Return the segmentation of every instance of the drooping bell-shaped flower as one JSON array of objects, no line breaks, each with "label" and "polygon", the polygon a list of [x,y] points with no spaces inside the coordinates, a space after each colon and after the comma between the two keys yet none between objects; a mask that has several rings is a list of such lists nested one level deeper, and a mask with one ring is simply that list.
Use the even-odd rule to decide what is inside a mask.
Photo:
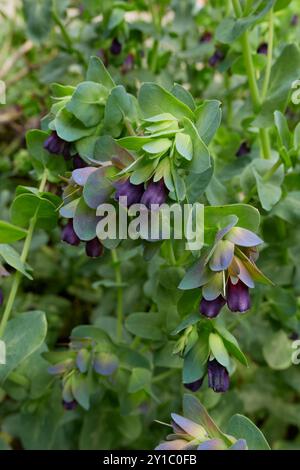
[{"label": "drooping bell-shaped flower", "polygon": [[234,312],[244,312],[250,308],[251,304],[250,296],[249,291],[249,287],[240,280],[239,280],[234,284],[229,276],[227,284],[227,304],[229,309]]},{"label": "drooping bell-shaped flower", "polygon": [[80,240],[76,233],[75,232],[73,226],[73,219],[70,219],[65,227],[63,228],[61,236],[62,241],[74,246],[78,246],[80,242]]},{"label": "drooping bell-shaped flower", "polygon": [[132,205],[140,202],[144,192],[144,186],[143,184],[135,185],[131,183],[129,179],[124,180],[115,183],[116,190],[115,195],[115,200],[117,200],[118,201],[120,197],[127,197],[127,205],[128,207]]},{"label": "drooping bell-shaped flower", "polygon": [[260,44],[257,49],[257,53],[260,54],[267,55],[268,53],[268,43],[264,42]]},{"label": "drooping bell-shaped flower", "polygon": [[238,157],[242,157],[248,155],[250,153],[251,149],[251,148],[247,142],[245,141],[243,142],[242,142],[240,146],[235,155]]},{"label": "drooping bell-shaped flower", "polygon": [[211,42],[213,36],[211,32],[210,31],[206,31],[201,35],[200,39],[200,43],[207,43]]},{"label": "drooping bell-shaped flower", "polygon": [[215,393],[225,392],[228,390],[230,382],[229,375],[227,369],[222,365],[215,359],[208,361],[208,383],[209,387],[213,389]]},{"label": "drooping bell-shaped flower", "polygon": [[185,388],[193,392],[195,392],[199,390],[201,388],[204,378],[201,378],[193,382],[189,383],[185,383],[183,384]]},{"label": "drooping bell-shaped flower", "polygon": [[200,303],[200,313],[205,316],[209,318],[215,318],[220,312],[222,308],[226,303],[226,301],[221,294],[216,299],[212,300],[207,300],[203,297]]},{"label": "drooping bell-shaped flower", "polygon": [[66,160],[71,158],[70,149],[70,144],[64,140],[60,138],[56,132],[57,131],[52,131],[51,135],[45,140],[44,144],[44,148],[49,152],[53,154],[62,155],[63,155]]},{"label": "drooping bell-shaped flower", "polygon": [[142,197],[140,202],[145,205],[150,210],[152,205],[159,205],[163,204],[166,200],[168,195],[168,191],[165,185],[163,178],[157,182],[151,181],[148,185]]},{"label": "drooping bell-shaped flower", "polygon": [[88,165],[87,164],[79,155],[80,154],[77,154],[73,156],[73,168],[75,169],[84,168]]},{"label": "drooping bell-shaped flower", "polygon": [[96,236],[95,238],[87,242],[86,243],[85,248],[86,254],[88,257],[95,258],[100,257],[103,253],[103,246],[102,244]]},{"label": "drooping bell-shaped flower", "polygon": [[220,49],[216,49],[216,50],[212,56],[210,58],[208,62],[211,67],[216,67],[224,58],[224,53]]},{"label": "drooping bell-shaped flower", "polygon": [[110,48],[110,52],[114,55],[119,55],[121,53],[122,49],[122,45],[117,38],[113,38]]},{"label": "drooping bell-shaped flower", "polygon": [[129,72],[133,69],[134,63],[134,57],[132,53],[128,54],[124,61],[122,66],[121,69],[121,73],[124,74],[128,73]]},{"label": "drooping bell-shaped flower", "polygon": [[63,406],[66,411],[70,411],[74,410],[77,406],[78,405],[76,401],[77,400],[73,400],[69,402],[68,402],[64,400],[63,401]]}]

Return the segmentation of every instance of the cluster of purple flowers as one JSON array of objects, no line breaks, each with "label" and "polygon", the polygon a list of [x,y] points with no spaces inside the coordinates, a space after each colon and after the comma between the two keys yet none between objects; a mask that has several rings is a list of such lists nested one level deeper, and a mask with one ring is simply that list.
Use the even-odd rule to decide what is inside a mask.
[{"label": "cluster of purple flowers", "polygon": [[121,196],[127,196],[127,205],[130,206],[137,203],[144,204],[150,210],[152,205],[159,205],[164,204],[168,196],[168,191],[166,187],[163,179],[156,182],[152,180],[150,181],[145,189],[143,184],[134,185],[128,179],[119,181],[114,185],[116,186],[115,199],[118,201]]},{"label": "cluster of purple flowers", "polygon": [[[74,246],[78,246],[81,241],[75,232],[73,225],[73,219],[70,219],[65,227],[63,228],[61,237],[62,241]],[[97,237],[96,237],[91,240],[85,242],[85,249],[87,257],[96,258],[102,256],[104,249],[103,245]]]}]

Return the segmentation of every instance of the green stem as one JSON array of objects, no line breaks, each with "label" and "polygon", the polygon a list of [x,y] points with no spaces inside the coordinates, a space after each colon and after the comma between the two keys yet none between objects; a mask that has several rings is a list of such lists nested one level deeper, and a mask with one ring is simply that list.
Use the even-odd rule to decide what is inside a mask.
[{"label": "green stem", "polygon": [[[267,182],[273,175],[281,165],[282,163],[280,157],[270,169],[268,172],[266,172],[262,179],[263,179],[263,182]],[[254,195],[256,191],[256,185],[254,185],[251,189],[247,197],[245,199],[244,197],[243,203],[248,203]]]},{"label": "green stem", "polygon": [[127,117],[124,117],[124,124],[129,134],[129,135],[133,136],[137,135],[136,134],[131,124],[131,123]]},{"label": "green stem", "polygon": [[266,97],[270,80],[271,71],[272,63],[273,50],[274,34],[274,26],[273,9],[271,9],[269,13],[269,22],[268,43],[268,47],[267,62],[265,75],[263,84],[262,93],[262,98],[263,102]]},{"label": "green stem", "polygon": [[[0,338],[3,337],[4,332],[11,313],[18,290],[21,281],[22,275],[21,271],[17,271],[14,276],[10,292],[8,298],[6,306],[1,320],[0,327]],[[37,218],[35,213],[30,222],[26,237],[24,242],[23,249],[21,254],[20,259],[23,264],[26,262],[29,252],[31,244],[33,234],[36,223]],[[47,170],[45,170],[39,187],[40,192],[44,191],[45,186],[47,181]]]},{"label": "green stem", "polygon": [[123,319],[123,290],[121,285],[122,283],[122,277],[119,259],[118,260],[117,250],[112,248],[111,253],[112,259],[115,271],[115,279],[118,286],[117,289],[117,337],[118,341],[122,341]]},{"label": "green stem", "polygon": [[55,22],[59,28],[66,44],[68,51],[72,54],[76,55],[79,61],[85,66],[86,66],[86,61],[83,55],[79,50],[74,48],[73,46],[73,42],[66,29],[64,25],[60,19],[55,9],[53,9],[52,14],[53,18]]},{"label": "green stem", "polygon": [[[242,50],[249,84],[250,92],[254,110],[256,112],[261,108],[262,100],[259,93],[259,89],[257,84],[254,65],[252,56],[248,31],[245,31],[241,38]],[[271,155],[271,150],[268,129],[264,128],[259,130],[259,136],[262,154],[263,158],[268,159]],[[239,0],[232,0],[235,13],[237,17],[241,17],[243,12],[240,4]],[[268,70],[271,66],[272,56],[269,56],[268,64]],[[263,85],[267,87],[265,92],[266,94],[269,83],[270,75],[267,79],[266,85]],[[272,41],[271,50],[272,54],[273,42],[273,33],[274,32],[270,33]],[[272,32],[273,30],[273,17],[272,15],[271,20]],[[267,75],[269,75],[271,71],[266,71]]]}]

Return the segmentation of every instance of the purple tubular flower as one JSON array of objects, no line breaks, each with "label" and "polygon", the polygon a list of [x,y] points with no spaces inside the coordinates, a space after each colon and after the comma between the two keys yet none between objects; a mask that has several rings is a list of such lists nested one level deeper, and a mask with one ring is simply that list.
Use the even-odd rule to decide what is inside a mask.
[{"label": "purple tubular flower", "polygon": [[296,15],[293,15],[290,22],[291,26],[297,26],[299,21],[299,16],[295,14]]},{"label": "purple tubular flower", "polygon": [[248,286],[247,286],[240,280],[234,285],[229,277],[227,285],[227,304],[229,309],[233,312],[245,312],[250,308],[251,304],[249,290]]},{"label": "purple tubular flower", "polygon": [[195,392],[199,390],[202,385],[204,379],[203,377],[191,383],[185,383],[183,384],[185,388],[193,392]]},{"label": "purple tubular flower", "polygon": [[124,61],[122,66],[121,69],[121,73],[124,74],[128,73],[129,72],[133,69],[134,63],[134,57],[132,53],[128,54]]},{"label": "purple tubular flower", "polygon": [[114,38],[112,41],[110,48],[110,52],[114,55],[119,55],[121,53],[122,49],[122,45],[117,38]]},{"label": "purple tubular flower", "polygon": [[225,392],[228,390],[230,382],[229,375],[227,369],[223,366],[215,359],[211,360],[213,361],[208,361],[208,383],[209,387],[213,389],[215,393],[220,393]]},{"label": "purple tubular flower", "polygon": [[213,55],[210,58],[208,62],[211,67],[216,67],[224,58],[224,54],[221,50],[217,49]]},{"label": "purple tubular flower", "polygon": [[221,296],[223,295],[219,295],[216,299],[212,300],[211,301],[207,300],[203,297],[200,303],[200,313],[205,316],[209,318],[215,318],[220,312],[222,308],[226,303],[226,300]]},{"label": "purple tubular flower", "polygon": [[267,55],[268,53],[268,43],[264,42],[260,44],[257,49],[257,53],[260,54]]},{"label": "purple tubular flower", "polygon": [[116,182],[115,186],[116,186],[115,200],[118,201],[121,196],[126,196],[127,198],[127,206],[131,206],[133,204],[138,203],[140,202],[143,195],[144,190],[144,186],[143,184],[135,185],[131,183],[130,182],[128,178],[126,181],[120,181]]},{"label": "purple tubular flower", "polygon": [[165,185],[163,178],[157,182],[151,181],[148,185],[141,199],[141,204],[143,204],[149,208],[150,210],[152,205],[156,204],[159,205],[163,204],[166,200],[168,195],[168,191]]},{"label": "purple tubular flower", "polygon": [[73,168],[75,169],[84,168],[88,165],[87,164],[79,155],[80,154],[75,154],[73,158]]},{"label": "purple tubular flower", "polygon": [[211,32],[209,31],[205,31],[200,38],[200,43],[207,43],[211,42],[213,36]]},{"label": "purple tubular flower", "polygon": [[0,306],[2,306],[4,299],[4,295],[2,290],[0,287]]},{"label": "purple tubular flower", "polygon": [[59,137],[55,131],[52,131],[51,135],[46,139],[44,143],[44,147],[49,153],[63,155],[66,160],[67,160],[71,158],[70,149],[70,144]]},{"label": "purple tubular flower", "polygon": [[63,402],[63,406],[65,410],[69,411],[74,410],[77,406],[77,402],[74,400],[70,402],[64,401]]},{"label": "purple tubular flower", "polygon": [[241,157],[249,154],[251,150],[251,149],[247,142],[245,140],[240,146],[235,155],[238,157]]},{"label": "purple tubular flower", "polygon": [[73,226],[73,219],[70,219],[65,227],[63,228],[61,237],[62,241],[74,246],[78,246],[80,242],[80,240],[76,233],[75,232]]},{"label": "purple tubular flower", "polygon": [[97,237],[87,242],[85,246],[86,254],[88,257],[95,258],[100,257],[103,253],[103,246]]}]

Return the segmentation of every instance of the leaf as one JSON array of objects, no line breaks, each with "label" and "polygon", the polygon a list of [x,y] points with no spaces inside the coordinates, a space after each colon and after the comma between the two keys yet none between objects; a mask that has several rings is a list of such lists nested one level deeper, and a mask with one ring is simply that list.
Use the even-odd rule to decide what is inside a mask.
[{"label": "leaf", "polygon": [[230,44],[240,37],[246,30],[253,26],[267,14],[274,4],[276,0],[262,0],[255,3],[252,10],[248,15],[241,18],[236,19],[232,18],[225,18],[218,26],[216,30],[216,40],[222,42],[226,44]]},{"label": "leaf", "polygon": [[0,220],[0,244],[5,243],[12,243],[21,239],[25,237],[27,233],[27,231],[19,227],[9,223],[5,221]]},{"label": "leaf", "polygon": [[228,352],[243,364],[243,365],[248,366],[248,362],[246,357],[241,350],[237,341],[235,337],[226,329],[216,324],[215,323],[215,328],[220,335],[222,336],[223,342]]},{"label": "leaf", "polygon": [[2,257],[7,264],[23,274],[23,275],[32,280],[32,276],[27,272],[28,268],[21,260],[19,255],[16,250],[7,244],[0,244],[0,257]]},{"label": "leaf", "polygon": [[28,227],[30,222],[33,217],[36,217],[36,227],[51,229],[55,227],[57,223],[58,216],[55,205],[47,199],[38,195],[30,194],[21,194],[15,198],[11,206],[11,219],[14,224],[21,226]]},{"label": "leaf", "polygon": [[207,365],[207,361],[209,356],[208,337],[206,332],[201,332],[197,341],[195,345],[192,347],[184,358],[183,375],[183,383],[192,383],[199,379],[203,377],[206,371]]},{"label": "leaf", "polygon": [[51,29],[52,23],[52,0],[23,0],[24,17],[26,22],[29,34],[32,39],[38,42],[44,40],[48,36]]},{"label": "leaf", "polygon": [[152,375],[150,370],[142,368],[133,368],[131,374],[129,381],[128,388],[128,392],[131,393],[136,393],[137,391],[144,390],[148,390],[150,386],[151,382],[151,375]]},{"label": "leaf", "polygon": [[71,379],[71,383],[72,393],[75,399],[85,410],[89,410],[90,406],[90,396],[87,376],[85,376],[81,374],[74,374]]},{"label": "leaf", "polygon": [[87,73],[86,80],[91,81],[98,83],[99,83],[105,87],[109,90],[112,90],[115,86],[115,84],[113,80],[100,58],[95,56],[92,56],[89,61]]},{"label": "leaf", "polygon": [[270,181],[264,181],[264,180],[257,171],[253,167],[253,171],[256,182],[258,195],[262,206],[265,210],[270,211],[275,204],[280,200],[282,192],[281,187],[275,184]]},{"label": "leaf", "polygon": [[66,105],[66,109],[70,112],[87,127],[92,127],[98,125],[104,114],[104,106],[108,97],[108,90],[102,85],[91,81],[87,81],[79,84],[74,92],[70,101]]},{"label": "leaf", "polygon": [[194,115],[190,108],[158,84],[152,83],[143,83],[140,89],[138,97],[139,104],[143,113],[145,117],[149,117],[168,112],[180,120],[184,117],[188,117],[189,119],[193,119]]},{"label": "leaf", "polygon": [[280,201],[279,203],[274,206],[271,215],[276,215],[282,219],[290,223],[290,224],[294,224],[299,223],[300,219],[300,191],[292,191],[287,194],[285,198]]},{"label": "leaf", "polygon": [[201,174],[189,173],[186,179],[186,194],[188,202],[192,204],[197,201],[199,201],[199,198],[202,196],[210,182],[213,174],[213,165],[211,164],[210,168],[209,168]]},{"label": "leaf", "polygon": [[155,341],[163,339],[163,335],[161,327],[161,317],[156,313],[151,312],[147,313],[133,313],[128,316],[125,322],[126,329],[131,333],[142,338],[149,339]]},{"label": "leaf", "polygon": [[285,147],[286,149],[290,149],[291,145],[291,134],[289,130],[287,119],[280,111],[275,111],[274,116],[275,125],[277,130],[280,143],[280,145]]},{"label": "leaf", "polygon": [[184,126],[186,134],[188,134],[193,144],[193,157],[190,163],[189,168],[191,172],[200,174],[204,172],[210,168],[211,164],[210,154],[206,145],[201,138],[194,124],[187,118],[183,118]]},{"label": "leaf", "polygon": [[80,239],[84,241],[89,241],[96,237],[96,229],[97,225],[101,218],[97,216],[95,210],[90,208],[86,203],[83,197],[81,197],[76,207],[73,222],[73,227],[75,232]]},{"label": "leaf", "polygon": [[107,177],[107,167],[102,167],[90,174],[84,186],[83,191],[83,197],[86,203],[90,208],[95,209],[101,204],[108,201],[109,197],[113,191],[114,188],[111,182]]},{"label": "leaf", "polygon": [[68,142],[72,142],[80,139],[87,136],[92,135],[94,128],[90,127],[88,128],[71,113],[66,109],[64,108],[58,112],[54,121],[55,129],[60,138]]},{"label": "leaf", "polygon": [[246,417],[237,413],[236,415],[232,416],[228,424],[227,429],[228,434],[233,436],[238,439],[245,439],[249,450],[271,450],[264,436],[260,430]]},{"label": "leaf", "polygon": [[31,156],[42,164],[44,168],[46,168],[50,158],[53,158],[48,151],[44,149],[44,141],[50,136],[47,132],[35,129],[36,130],[31,130],[26,133],[26,144],[29,152]]},{"label": "leaf", "polygon": [[184,416],[189,419],[203,426],[208,433],[211,438],[219,438],[229,445],[232,444],[232,440],[222,432],[210,416],[205,408],[196,397],[190,394],[184,394],[183,401],[183,408]]},{"label": "leaf", "polygon": [[177,83],[175,83],[172,88],[170,93],[185,104],[193,111],[195,110],[195,103],[193,98],[190,92],[187,90],[181,85]]},{"label": "leaf", "polygon": [[40,347],[45,339],[47,331],[47,327],[46,318],[44,312],[38,311],[32,311],[20,314],[15,318],[9,320],[3,338],[2,338],[6,345],[6,364],[0,366],[0,383],[4,382],[11,372],[29,356]]},{"label": "leaf", "polygon": [[259,211],[255,208],[249,205],[243,204],[230,204],[232,205],[216,206],[205,206],[205,220],[206,228],[210,227],[214,227],[218,226],[221,220],[226,217],[230,215],[236,215],[238,218],[238,226],[245,228],[254,232],[257,232],[260,222],[260,216]]},{"label": "leaf", "polygon": [[122,122],[125,117],[130,113],[131,103],[130,95],[128,94],[123,86],[119,85],[112,90],[108,98],[105,109],[104,124],[105,127],[112,128]]},{"label": "leaf", "polygon": [[226,347],[225,347],[222,339],[218,334],[214,333],[210,333],[209,338],[209,345],[212,353],[219,363],[221,364],[228,369],[230,365],[230,361],[228,353]]},{"label": "leaf", "polygon": [[142,149],[151,154],[165,153],[171,146],[172,143],[171,140],[162,138],[163,139],[155,139],[150,142],[143,145]]},{"label": "leaf", "polygon": [[270,85],[266,99],[263,104],[260,112],[256,117],[252,124],[261,128],[272,126],[274,122],[274,112],[277,110],[283,112],[287,103],[293,81],[299,79],[300,73],[300,52],[298,47],[294,44],[287,44],[282,50],[272,68],[271,73],[272,80],[270,81]]},{"label": "leaf", "polygon": [[180,323],[171,333],[171,335],[176,335],[189,326],[193,325],[197,323],[201,320],[200,315],[197,313],[193,313],[193,314],[186,316]]},{"label": "leaf", "polygon": [[205,100],[195,111],[195,116],[196,122],[195,124],[199,134],[206,145],[209,144],[220,125],[222,116],[221,106],[221,102],[217,100]]},{"label": "leaf", "polygon": [[271,368],[275,370],[282,370],[286,369],[292,365],[292,353],[291,342],[286,333],[282,330],[280,330],[265,340],[266,342],[263,347],[263,354],[266,361]]},{"label": "leaf", "polygon": [[193,156],[193,146],[191,138],[188,134],[182,133],[177,133],[175,137],[175,144],[177,152],[187,160],[189,161],[192,160]]},{"label": "leaf", "polygon": [[205,284],[212,278],[213,274],[205,267],[206,257],[203,257],[196,261],[196,263],[190,268],[189,268],[184,277],[180,283],[178,287],[179,289],[186,290],[192,289],[203,286]]}]

